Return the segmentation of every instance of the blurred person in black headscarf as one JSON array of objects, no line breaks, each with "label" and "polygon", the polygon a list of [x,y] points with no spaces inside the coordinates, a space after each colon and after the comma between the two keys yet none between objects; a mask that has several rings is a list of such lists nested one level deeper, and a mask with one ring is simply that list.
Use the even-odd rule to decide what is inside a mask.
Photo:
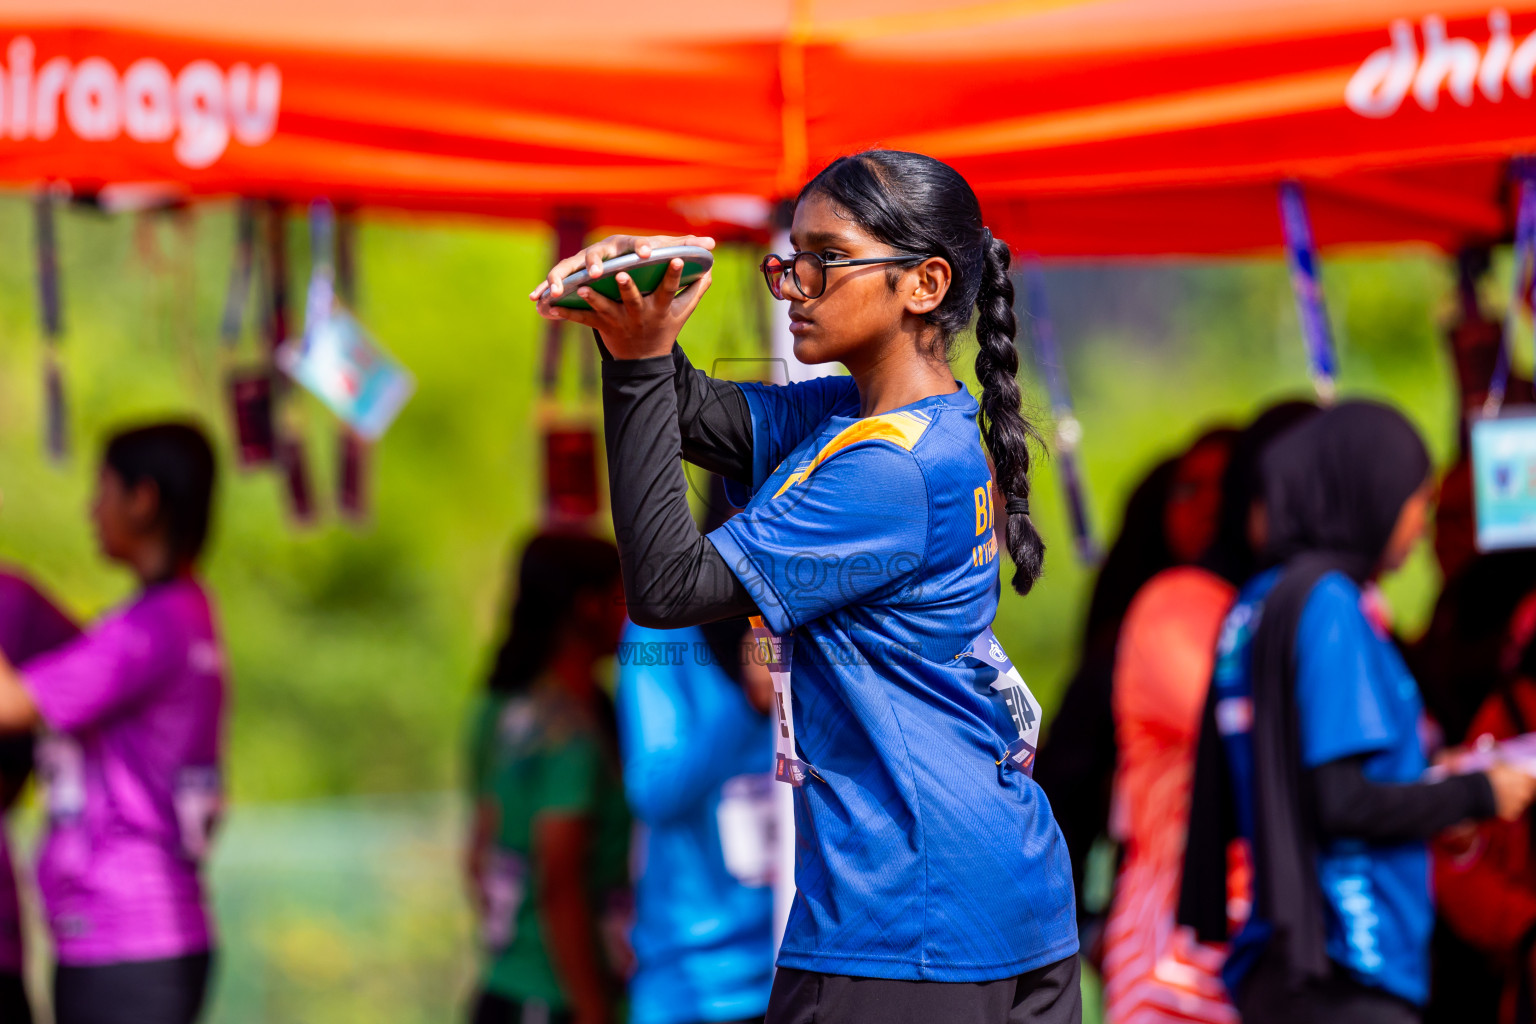
[{"label": "blurred person in black headscarf", "polygon": [[[1196,942],[1188,930],[1174,926],[1195,749],[1220,627],[1240,585],[1258,563],[1249,538],[1260,457],[1273,440],[1317,409],[1306,402],[1288,402],[1267,410],[1232,440],[1210,531],[1216,536],[1199,563],[1179,565],[1159,572],[1136,593],[1120,629],[1113,679],[1112,706],[1117,752],[1111,829],[1125,849],[1105,930],[1103,966],[1106,1021],[1110,1024],[1158,1024],[1162,1022],[1229,1024],[1237,1019],[1219,975],[1225,949]],[[1246,865],[1234,865],[1233,887],[1246,885]]]},{"label": "blurred person in black headscarf", "polygon": [[1198,754],[1179,918],[1209,941],[1228,936],[1228,894],[1224,881],[1229,839],[1247,840],[1254,865],[1253,909],[1233,939],[1223,974],[1245,1021],[1417,1021],[1428,993],[1428,955],[1432,908],[1426,840],[1468,819],[1519,816],[1536,793],[1536,780],[1505,766],[1430,783],[1419,781],[1427,767],[1418,729],[1422,707],[1416,686],[1368,595],[1374,578],[1401,565],[1422,533],[1432,493],[1429,456],[1413,427],[1395,410],[1370,402],[1347,402],[1293,429],[1264,458],[1264,520],[1269,552],[1278,564],[1247,583],[1223,626]]}]

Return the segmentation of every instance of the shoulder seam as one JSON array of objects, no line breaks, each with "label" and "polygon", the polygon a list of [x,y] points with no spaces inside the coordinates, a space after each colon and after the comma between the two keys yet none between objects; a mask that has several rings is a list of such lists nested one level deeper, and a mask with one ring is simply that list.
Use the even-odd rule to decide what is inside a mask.
[{"label": "shoulder seam", "polygon": [[898,412],[860,419],[840,432],[820,448],[805,469],[792,473],[775,493],[774,498],[782,495],[792,487],[807,480],[818,468],[838,455],[868,443],[884,443],[911,454],[932,423],[932,418],[915,413]]}]

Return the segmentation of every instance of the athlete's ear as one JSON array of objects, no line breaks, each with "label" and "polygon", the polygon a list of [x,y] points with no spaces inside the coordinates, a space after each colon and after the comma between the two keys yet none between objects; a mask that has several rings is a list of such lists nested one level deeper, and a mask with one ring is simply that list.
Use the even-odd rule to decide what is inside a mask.
[{"label": "athlete's ear", "polygon": [[947,261],[937,256],[925,260],[908,272],[907,279],[911,290],[906,299],[906,310],[912,314],[922,316],[933,312],[942,302],[951,283],[951,267]]}]

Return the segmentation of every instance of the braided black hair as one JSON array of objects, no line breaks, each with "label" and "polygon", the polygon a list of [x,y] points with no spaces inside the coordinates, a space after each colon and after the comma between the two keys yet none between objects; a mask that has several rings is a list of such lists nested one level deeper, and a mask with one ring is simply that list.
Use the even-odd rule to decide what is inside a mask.
[{"label": "braided black hair", "polygon": [[[971,187],[957,171],[935,158],[910,152],[873,150],[835,160],[801,191],[800,199],[823,194],[866,232],[900,252],[933,254],[948,261],[954,278],[942,302],[924,318],[939,329],[946,360],[956,339],[973,322],[978,349],[974,368],[982,390],[980,403],[983,432],[1007,511],[1005,544],[1017,569],[1012,582],[1016,591],[1026,595],[1042,573],[1045,546],[1029,515],[1031,441],[1040,442],[1039,433],[1020,412],[1021,394],[1016,377],[1019,361],[1015,340],[1014,287],[1008,273],[1012,257],[1008,246],[983,225],[979,203]],[[903,268],[894,265],[887,273],[894,286]]]}]

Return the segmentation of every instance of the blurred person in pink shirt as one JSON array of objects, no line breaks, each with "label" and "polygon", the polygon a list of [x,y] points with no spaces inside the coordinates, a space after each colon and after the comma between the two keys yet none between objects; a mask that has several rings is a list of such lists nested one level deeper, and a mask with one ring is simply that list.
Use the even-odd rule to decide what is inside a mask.
[{"label": "blurred person in pink shirt", "polygon": [[102,554],[132,571],[139,585],[134,597],[77,638],[21,666],[0,657],[0,730],[14,734],[42,728],[36,761],[47,789],[49,823],[38,865],[38,879],[55,945],[54,1003],[57,1024],[191,1024],[202,1010],[215,940],[200,869],[221,809],[222,724],[225,698],[224,660],[213,609],[195,570],[208,532],[216,464],[200,429],[186,424],[156,424],[116,434],[106,447],[92,514]]},{"label": "blurred person in pink shirt", "polygon": [[[1315,410],[1302,403],[1285,403],[1266,412],[1231,442],[1228,459],[1185,465],[1201,450],[1193,448],[1176,469],[1173,498],[1181,494],[1180,478],[1189,478],[1185,533],[1205,541],[1186,563],[1163,571],[1146,583],[1133,599],[1120,632],[1111,694],[1118,749],[1112,829],[1125,848],[1106,929],[1104,964],[1105,1020],[1111,1024],[1162,1024],[1191,1021],[1236,1024],[1237,1018],[1221,979],[1224,949],[1199,942],[1174,920],[1180,884],[1194,756],[1220,628],[1241,583],[1257,569],[1253,541],[1259,459],[1268,443]],[[1244,866],[1238,863],[1230,875],[1229,888],[1238,895],[1247,887]]]}]

